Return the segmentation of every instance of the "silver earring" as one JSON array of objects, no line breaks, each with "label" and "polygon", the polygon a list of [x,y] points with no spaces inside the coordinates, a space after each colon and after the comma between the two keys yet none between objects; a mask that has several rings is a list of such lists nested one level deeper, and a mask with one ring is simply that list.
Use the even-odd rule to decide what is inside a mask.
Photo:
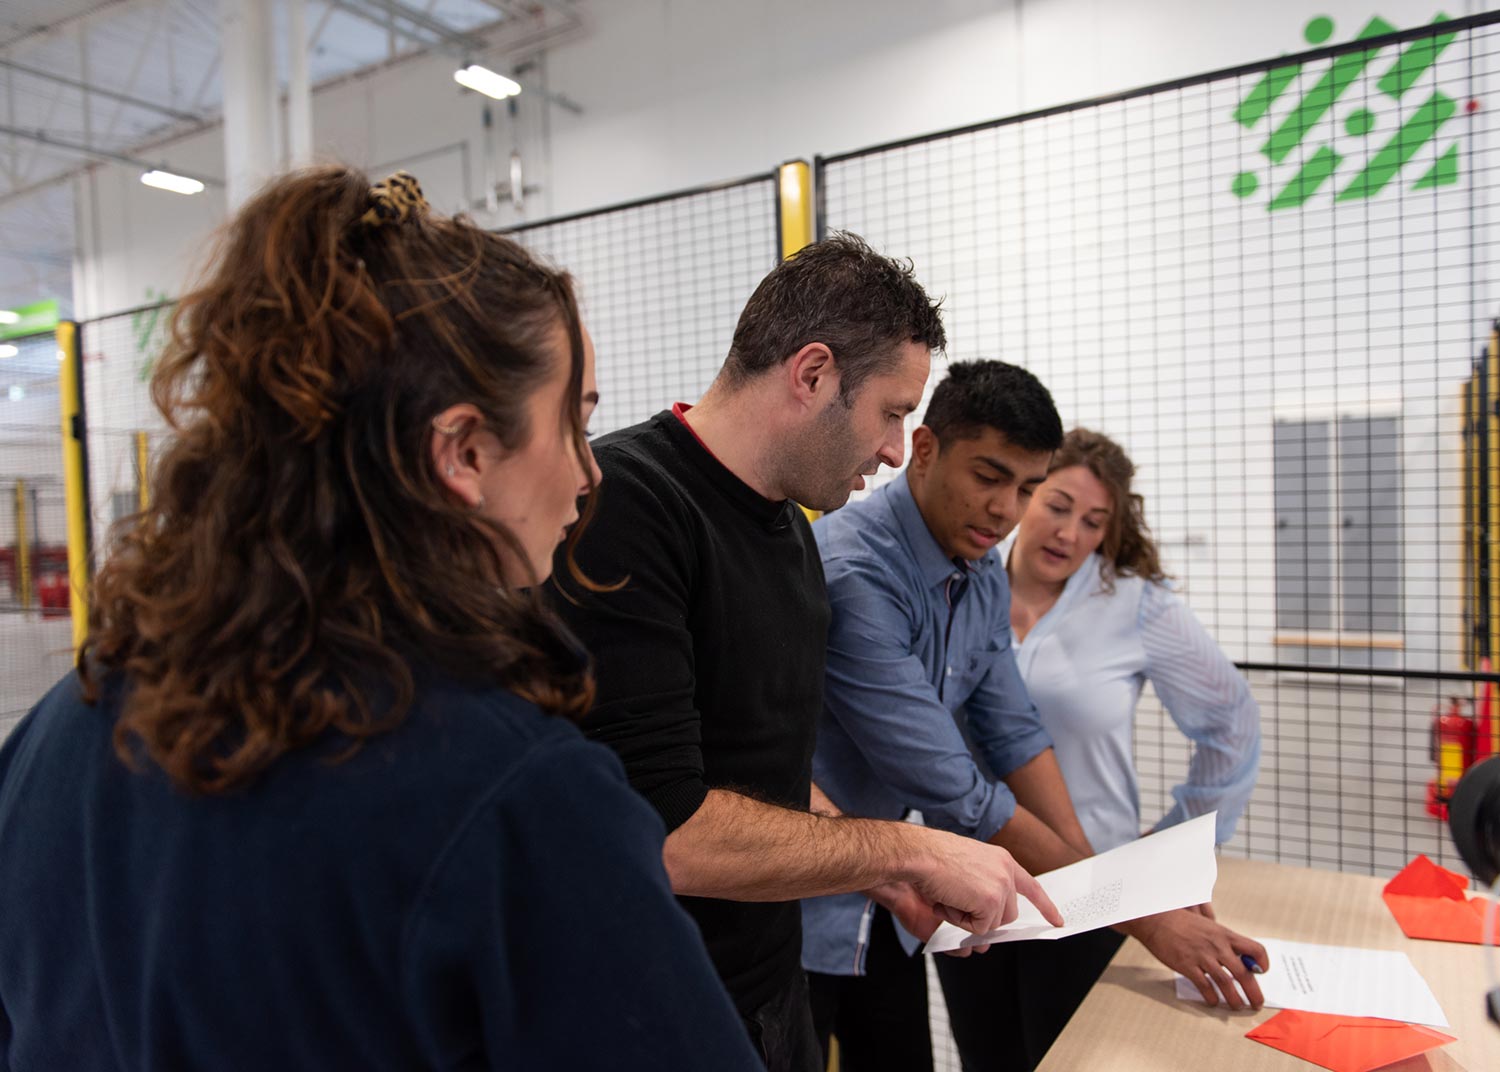
[{"label": "silver earring", "polygon": [[452,477],[455,475],[455,469],[452,464],[448,464],[445,471],[447,476]]},{"label": "silver earring", "polygon": [[486,505],[484,497],[481,495],[478,499],[475,508],[477,510],[482,510]]}]

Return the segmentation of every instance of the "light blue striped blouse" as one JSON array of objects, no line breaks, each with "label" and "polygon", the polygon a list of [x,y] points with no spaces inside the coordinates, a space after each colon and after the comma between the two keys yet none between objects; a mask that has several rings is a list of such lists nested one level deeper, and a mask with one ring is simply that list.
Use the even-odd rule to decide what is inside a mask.
[{"label": "light blue striped blouse", "polygon": [[[1099,555],[1095,554],[1069,579],[1058,601],[1015,646],[1018,667],[1050,737],[1079,819],[1096,852],[1107,851],[1142,834],[1138,773],[1133,750],[1134,713],[1144,685],[1148,680],[1177,727],[1195,745],[1184,780],[1171,790],[1175,805],[1150,828],[1159,829],[1218,809],[1217,842],[1228,842],[1255,786],[1261,747],[1259,711],[1245,680],[1182,600],[1165,586],[1134,577],[1116,577],[1112,593],[1102,589]],[[1007,561],[1014,537],[1001,548]]]}]

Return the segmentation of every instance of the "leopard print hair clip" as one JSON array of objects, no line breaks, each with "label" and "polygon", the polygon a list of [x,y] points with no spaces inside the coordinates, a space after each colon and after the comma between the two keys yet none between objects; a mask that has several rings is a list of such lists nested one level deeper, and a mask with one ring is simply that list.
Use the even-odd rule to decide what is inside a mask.
[{"label": "leopard print hair clip", "polygon": [[370,186],[370,207],[360,218],[360,223],[372,227],[379,227],[389,224],[400,224],[427,211],[429,206],[415,177],[404,171],[399,171]]}]

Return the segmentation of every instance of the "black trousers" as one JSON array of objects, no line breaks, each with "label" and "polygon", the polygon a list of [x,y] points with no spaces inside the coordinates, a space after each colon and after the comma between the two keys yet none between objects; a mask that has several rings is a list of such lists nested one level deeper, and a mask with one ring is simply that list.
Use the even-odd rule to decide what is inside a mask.
[{"label": "black trousers", "polygon": [[799,969],[792,980],[762,1006],[743,1018],[748,1033],[770,1072],[823,1072],[827,1058],[821,1060],[810,1009],[807,976]]},{"label": "black trousers", "polygon": [[1106,928],[1054,941],[1025,941],[992,946],[988,952],[966,958],[937,957],[937,968],[949,1013],[950,1023],[965,1072],[1029,1072],[1037,1066],[1123,941],[1123,936]]},{"label": "black trousers", "polygon": [[877,907],[871,925],[865,976],[809,975],[814,1024],[826,1067],[830,1036],[838,1037],[841,1072],[931,1072],[933,1067],[927,1005],[927,992],[924,957],[907,955],[899,942],[893,920],[887,910]]}]

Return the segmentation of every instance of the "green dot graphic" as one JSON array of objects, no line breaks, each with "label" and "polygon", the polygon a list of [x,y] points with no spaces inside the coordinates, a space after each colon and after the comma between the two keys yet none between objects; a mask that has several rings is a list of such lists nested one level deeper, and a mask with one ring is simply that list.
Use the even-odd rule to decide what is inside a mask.
[{"label": "green dot graphic", "polygon": [[1317,16],[1310,20],[1305,27],[1304,35],[1307,42],[1314,45],[1322,44],[1331,37],[1334,27],[1333,20],[1326,16]]},{"label": "green dot graphic", "polygon": [[1238,197],[1244,198],[1253,194],[1258,189],[1258,180],[1254,174],[1249,172],[1244,172],[1235,177],[1232,184],[1232,192]]},{"label": "green dot graphic", "polygon": [[1375,126],[1375,115],[1369,109],[1357,109],[1348,116],[1345,123],[1346,132],[1353,136],[1364,136]]}]

